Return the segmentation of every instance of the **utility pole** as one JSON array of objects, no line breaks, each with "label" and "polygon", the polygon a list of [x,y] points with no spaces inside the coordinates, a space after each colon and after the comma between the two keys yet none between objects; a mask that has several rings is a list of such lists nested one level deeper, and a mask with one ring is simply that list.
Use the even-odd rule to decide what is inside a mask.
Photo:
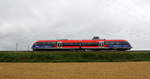
[{"label": "utility pole", "polygon": [[27,51],[30,51],[30,45],[28,43]]},{"label": "utility pole", "polygon": [[16,43],[16,51],[18,51],[18,43]]}]

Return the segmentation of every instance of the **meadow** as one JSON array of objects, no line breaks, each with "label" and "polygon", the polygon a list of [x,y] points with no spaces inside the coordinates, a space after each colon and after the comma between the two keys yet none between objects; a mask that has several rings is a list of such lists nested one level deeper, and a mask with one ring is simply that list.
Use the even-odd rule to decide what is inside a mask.
[{"label": "meadow", "polygon": [[123,62],[132,61],[150,61],[150,51],[85,51],[87,52],[83,51],[0,51],[0,62],[120,62],[125,61]]}]

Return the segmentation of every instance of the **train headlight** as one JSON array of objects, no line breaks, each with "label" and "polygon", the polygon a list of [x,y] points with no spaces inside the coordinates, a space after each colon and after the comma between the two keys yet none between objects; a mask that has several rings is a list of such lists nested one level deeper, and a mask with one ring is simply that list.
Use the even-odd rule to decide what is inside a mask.
[{"label": "train headlight", "polygon": [[36,46],[34,47],[38,47],[40,46]]}]

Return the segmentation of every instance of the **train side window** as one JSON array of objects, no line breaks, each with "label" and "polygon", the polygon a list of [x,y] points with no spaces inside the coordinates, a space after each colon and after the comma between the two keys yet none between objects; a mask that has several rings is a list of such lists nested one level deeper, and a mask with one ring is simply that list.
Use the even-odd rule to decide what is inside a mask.
[{"label": "train side window", "polygon": [[55,42],[39,42],[35,43],[35,45],[55,45],[57,43]]},{"label": "train side window", "polygon": [[100,44],[98,43],[92,42],[94,43],[90,42],[92,43],[83,43],[80,45],[85,46],[98,46]]},{"label": "train side window", "polygon": [[62,43],[63,46],[80,46],[80,43]]},{"label": "train side window", "polygon": [[112,41],[105,41],[105,44],[108,45],[114,45],[116,43]]},{"label": "train side window", "polygon": [[130,43],[126,42],[122,42],[112,41],[105,41],[105,44],[108,45],[128,45]]}]

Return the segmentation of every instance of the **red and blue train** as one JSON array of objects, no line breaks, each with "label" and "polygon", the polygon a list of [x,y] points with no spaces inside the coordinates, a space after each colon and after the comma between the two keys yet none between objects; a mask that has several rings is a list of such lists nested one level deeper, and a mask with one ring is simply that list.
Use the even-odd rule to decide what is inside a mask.
[{"label": "red and blue train", "polygon": [[109,40],[103,39],[100,39],[96,40],[40,40],[35,42],[32,47],[33,51],[49,50],[120,50],[124,51],[126,50],[130,50],[132,47],[127,40]]}]

